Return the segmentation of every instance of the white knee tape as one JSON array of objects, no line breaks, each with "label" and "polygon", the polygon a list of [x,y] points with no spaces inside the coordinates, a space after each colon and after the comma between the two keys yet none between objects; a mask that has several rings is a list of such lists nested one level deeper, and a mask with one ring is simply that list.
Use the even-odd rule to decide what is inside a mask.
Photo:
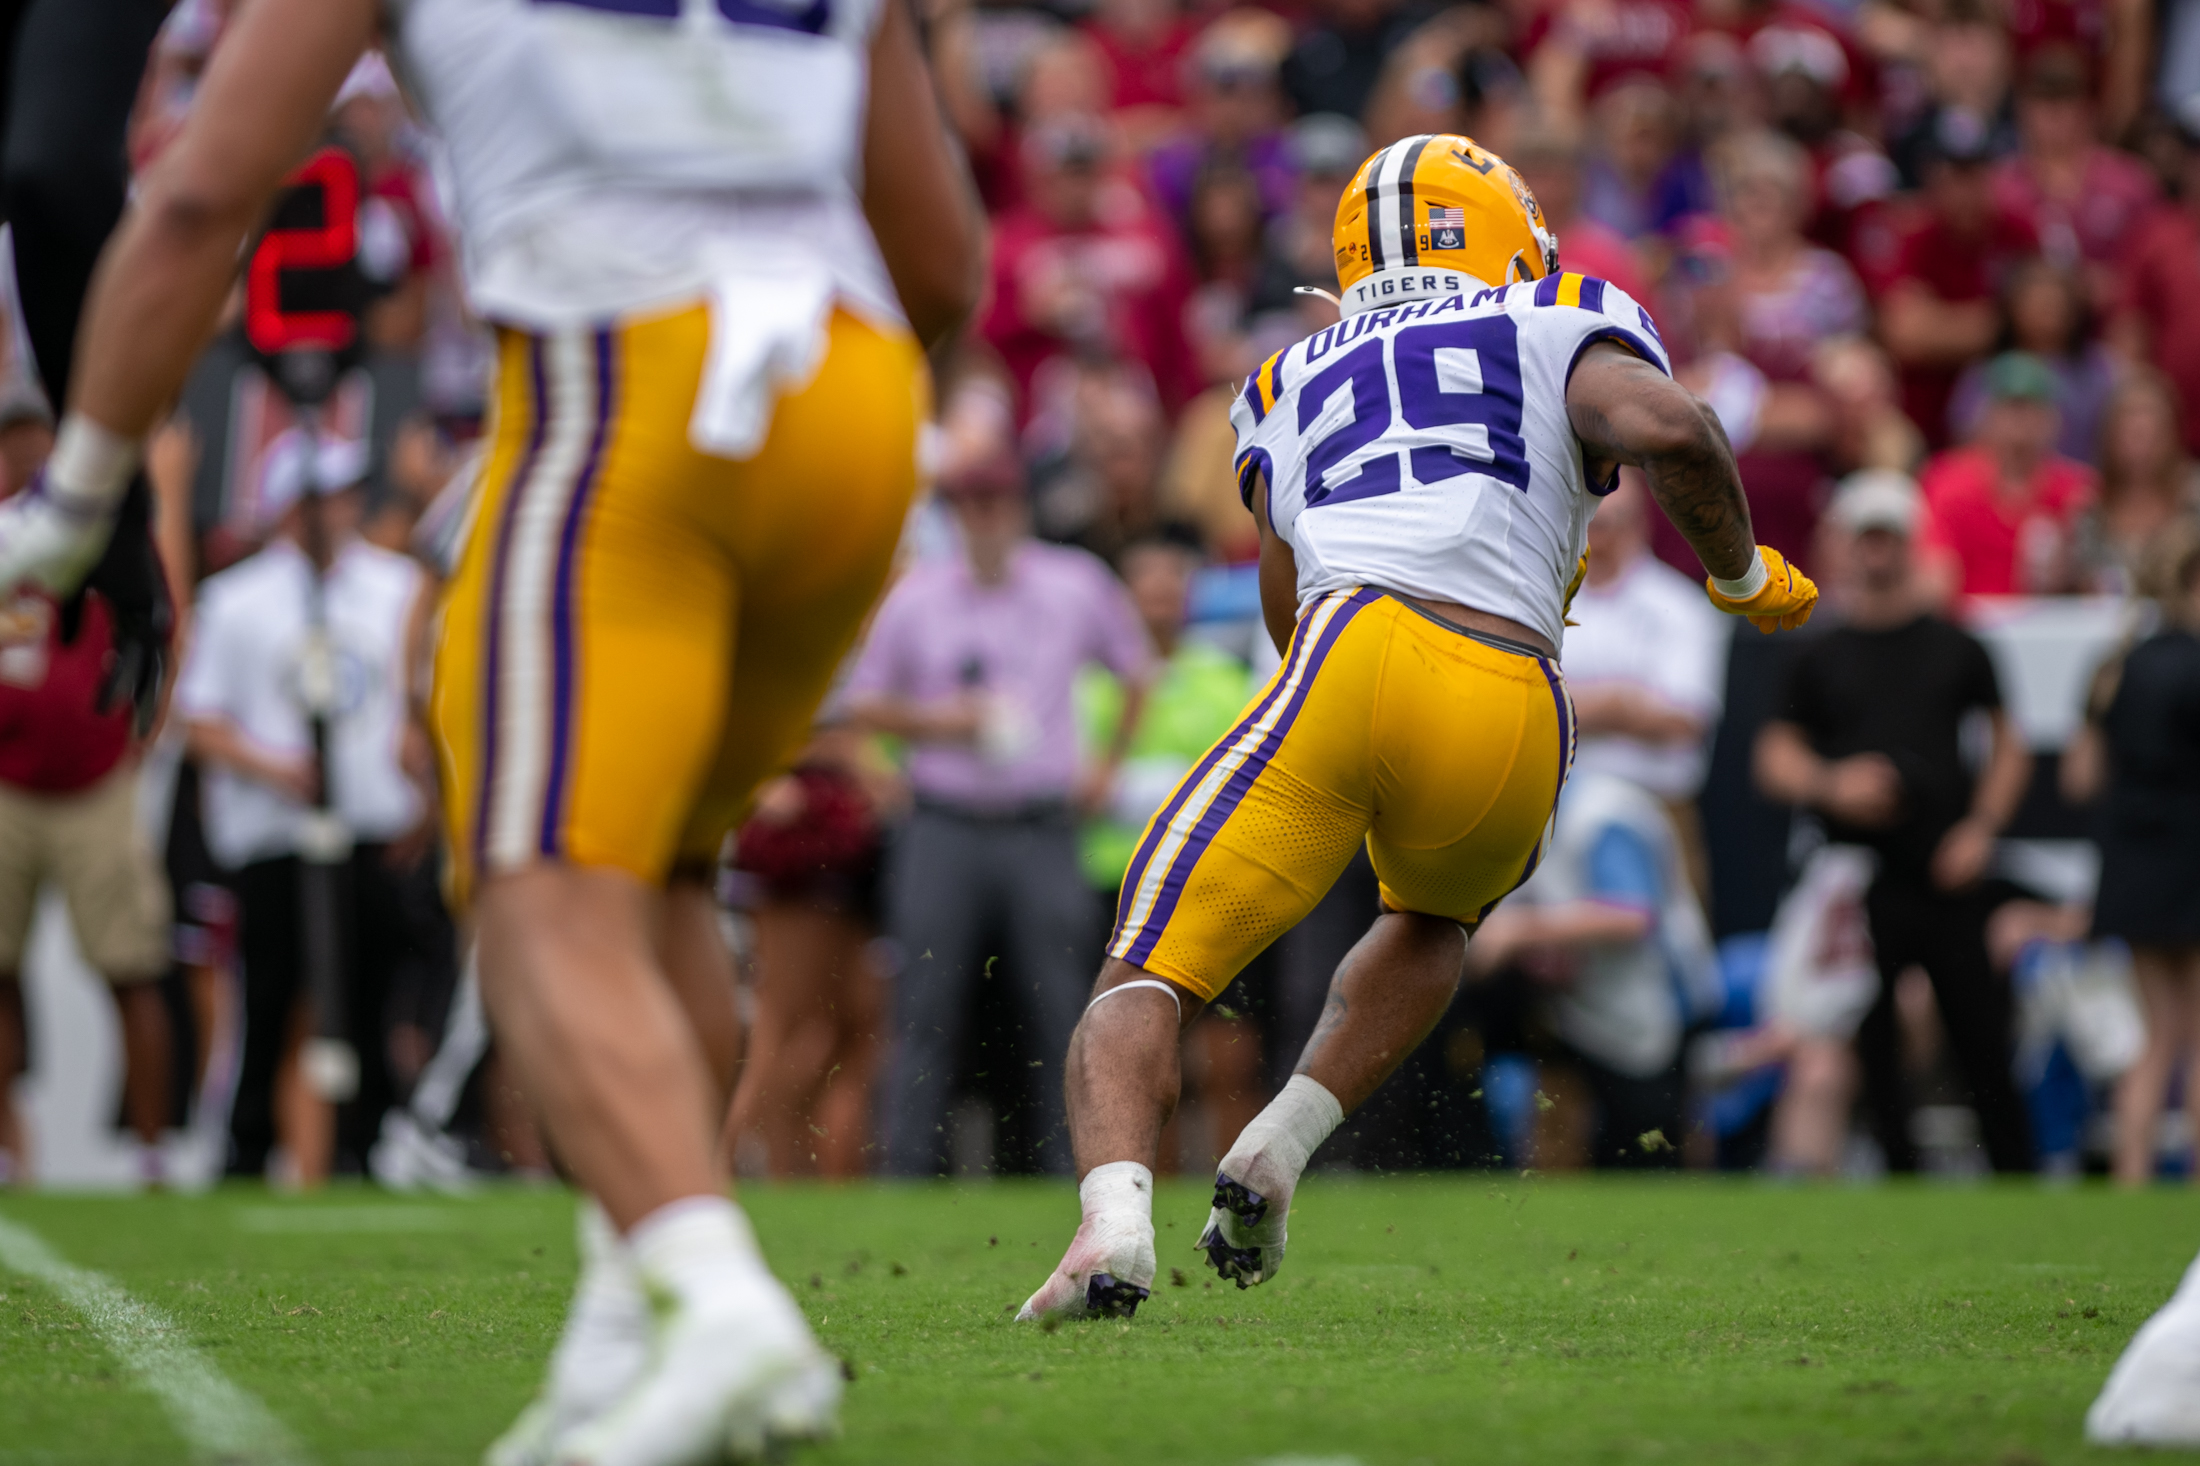
[{"label": "white knee tape", "polygon": [[1169,996],[1176,1006],[1180,1020],[1182,1015],[1182,1003],[1176,989],[1166,982],[1156,979],[1146,978],[1132,980],[1113,987],[1095,996],[1088,1004],[1088,1010],[1110,997],[1137,988],[1150,988],[1162,991]]}]

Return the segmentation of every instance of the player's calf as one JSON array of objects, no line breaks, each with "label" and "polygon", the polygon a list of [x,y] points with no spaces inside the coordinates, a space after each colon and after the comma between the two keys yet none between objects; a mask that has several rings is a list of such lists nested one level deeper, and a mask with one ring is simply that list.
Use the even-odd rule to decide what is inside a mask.
[{"label": "player's calf", "polygon": [[1152,1218],[1152,1173],[1137,1162],[1116,1162],[1094,1168],[1079,1186],[1083,1219],[1061,1263],[1018,1312],[1018,1320],[1029,1321],[1049,1315],[1130,1317],[1149,1295],[1157,1269]]},{"label": "player's calf", "polygon": [[1291,1196],[1313,1152],[1343,1120],[1343,1109],[1334,1095],[1309,1076],[1295,1075],[1280,1094],[1245,1129],[1219,1165],[1210,1219],[1197,1244],[1218,1274],[1243,1289],[1274,1277],[1281,1266],[1287,1240],[1287,1220]]}]

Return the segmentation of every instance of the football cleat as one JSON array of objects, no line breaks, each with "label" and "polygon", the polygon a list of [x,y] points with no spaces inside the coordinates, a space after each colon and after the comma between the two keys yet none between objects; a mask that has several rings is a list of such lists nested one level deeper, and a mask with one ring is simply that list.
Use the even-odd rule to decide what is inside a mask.
[{"label": "football cleat", "polygon": [[2174,1297],[2135,1334],[2085,1418],[2086,1437],[2096,1444],[2165,1447],[2200,1447],[2200,1259],[2195,1260]]},{"label": "football cleat", "polygon": [[558,1466],[716,1466],[720,1462],[766,1460],[798,1442],[826,1439],[835,1434],[843,1379],[839,1362],[819,1346],[790,1294],[758,1264],[743,1283],[701,1303],[676,1304],[661,1318],[648,1367],[614,1407],[560,1436],[550,1459]]},{"label": "football cleat", "polygon": [[606,1412],[632,1388],[647,1366],[652,1323],[648,1302],[629,1262],[601,1212],[591,1205],[582,1208],[579,1222],[582,1274],[541,1392],[485,1454],[485,1466],[552,1466],[558,1440]]},{"label": "football cleat", "polygon": [[1280,1269],[1285,1248],[1287,1200],[1272,1206],[1269,1198],[1224,1173],[1218,1171],[1209,1222],[1195,1245],[1207,1254],[1208,1262],[1218,1275],[1244,1289],[1273,1278]]},{"label": "football cleat", "polygon": [[1044,1285],[1029,1298],[1017,1315],[1019,1322],[1051,1316],[1131,1318],[1150,1293],[1157,1269],[1151,1220],[1131,1212],[1087,1218],[1078,1230],[1064,1258]]}]

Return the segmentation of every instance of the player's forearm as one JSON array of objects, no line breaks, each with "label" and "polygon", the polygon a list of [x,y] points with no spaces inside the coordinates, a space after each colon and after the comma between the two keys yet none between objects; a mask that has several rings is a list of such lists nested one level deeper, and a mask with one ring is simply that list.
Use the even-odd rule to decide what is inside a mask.
[{"label": "player's forearm", "polygon": [[873,46],[870,109],[867,121],[864,199],[867,217],[912,328],[927,345],[935,344],[959,327],[975,307],[985,278],[986,248],[983,212],[968,167],[952,137],[922,54],[906,3],[887,5]]},{"label": "player's forearm", "polygon": [[1698,403],[1694,422],[1673,423],[1669,444],[1643,456],[1640,464],[1652,495],[1712,576],[1731,581],[1745,576],[1757,559],[1752,520],[1731,448],[1710,409]]},{"label": "player's forearm", "polygon": [[1739,581],[1758,561],[1750,515],[1731,448],[1714,412],[1705,402],[1640,357],[1614,343],[1602,342],[1590,346],[1577,362],[1566,388],[1570,424],[1592,459],[1641,467],[1654,499],[1695,550],[1708,572],[1722,581]]},{"label": "player's forearm", "polygon": [[86,308],[69,407],[117,436],[134,441],[144,438],[177,392],[210,334],[233,276],[238,252],[254,221],[255,215],[205,207],[195,200],[176,199],[141,205],[131,213],[100,262]]}]

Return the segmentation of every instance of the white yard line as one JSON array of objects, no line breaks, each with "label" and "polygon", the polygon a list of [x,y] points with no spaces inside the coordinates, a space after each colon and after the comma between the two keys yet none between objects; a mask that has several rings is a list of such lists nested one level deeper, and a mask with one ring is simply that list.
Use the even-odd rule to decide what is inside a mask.
[{"label": "white yard line", "polygon": [[34,1231],[0,1217],[0,1265],[46,1285],[82,1314],[99,1338],[142,1387],[157,1397],[197,1459],[227,1466],[302,1466],[306,1456],[290,1433],[259,1400],[234,1384],[188,1342],[181,1328],[160,1311],[138,1301],[104,1275],[75,1266],[58,1255]]}]

